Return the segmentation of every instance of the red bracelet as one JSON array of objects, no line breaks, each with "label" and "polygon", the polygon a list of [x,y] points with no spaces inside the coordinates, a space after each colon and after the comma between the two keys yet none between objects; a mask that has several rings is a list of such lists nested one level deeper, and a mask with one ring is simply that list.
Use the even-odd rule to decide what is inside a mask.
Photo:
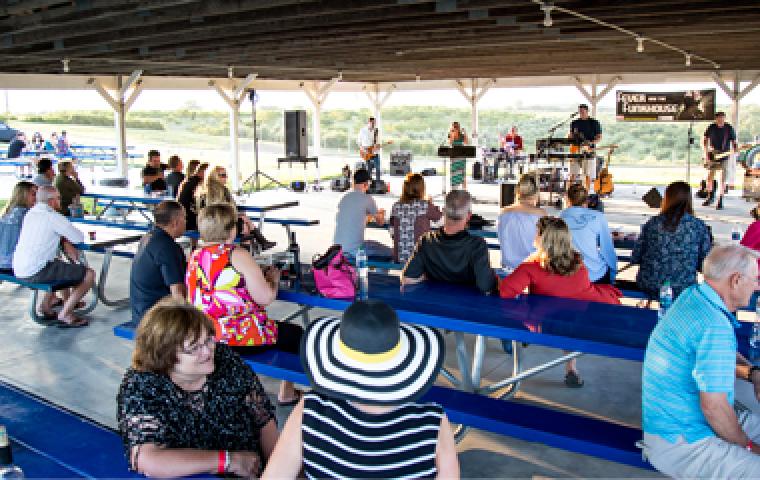
[{"label": "red bracelet", "polygon": [[220,474],[225,474],[226,472],[226,452],[223,450],[219,450],[218,453],[218,460],[217,473]]},{"label": "red bracelet", "polygon": [[748,440],[748,442],[746,446],[746,448],[748,451],[752,451],[753,445],[752,441],[750,440]]}]

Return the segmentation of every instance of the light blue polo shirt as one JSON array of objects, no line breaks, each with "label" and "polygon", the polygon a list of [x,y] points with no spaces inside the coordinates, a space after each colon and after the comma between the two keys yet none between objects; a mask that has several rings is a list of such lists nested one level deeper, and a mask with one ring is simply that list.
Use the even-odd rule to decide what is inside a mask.
[{"label": "light blue polo shirt", "polygon": [[730,313],[721,298],[706,282],[688,288],[680,295],[662,320],[657,324],[648,341],[642,375],[642,420],[644,432],[661,436],[667,441],[675,442],[680,434],[690,443],[715,435],[704,416],[700,407],[699,392],[725,392],[729,403],[733,405],[737,345],[734,331],[739,325],[734,315]]}]

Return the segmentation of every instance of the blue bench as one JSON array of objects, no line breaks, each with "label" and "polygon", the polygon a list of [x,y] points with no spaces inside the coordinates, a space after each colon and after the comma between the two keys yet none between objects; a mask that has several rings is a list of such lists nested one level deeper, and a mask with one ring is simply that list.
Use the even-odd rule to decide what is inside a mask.
[{"label": "blue bench", "polygon": [[129,471],[122,441],[117,432],[4,382],[0,381],[0,423],[7,427],[16,462],[25,472],[26,478],[137,478],[142,477]]},{"label": "blue bench", "polygon": [[[39,315],[36,308],[39,291],[50,292],[54,292],[75,286],[77,283],[69,282],[33,283],[18,278],[11,272],[3,269],[0,273],[0,283],[7,282],[31,289],[32,293],[31,297],[29,313],[32,319],[37,323],[41,325],[47,325],[51,322],[46,320],[43,316]],[[87,313],[95,308],[93,304],[80,311],[82,313]]]},{"label": "blue bench", "polygon": [[[533,442],[539,442],[557,448],[606,459],[650,470],[650,465],[642,461],[641,453],[634,445],[643,437],[640,429],[630,427],[537,406],[495,399],[490,397],[435,385],[421,400],[436,402],[443,406],[452,422],[461,424],[498,434]],[[303,371],[299,356],[294,354],[275,350],[270,350],[257,354],[241,356],[257,374],[269,377],[308,385],[308,379]],[[134,339],[134,327],[127,323],[114,328],[114,335],[130,340]]]}]

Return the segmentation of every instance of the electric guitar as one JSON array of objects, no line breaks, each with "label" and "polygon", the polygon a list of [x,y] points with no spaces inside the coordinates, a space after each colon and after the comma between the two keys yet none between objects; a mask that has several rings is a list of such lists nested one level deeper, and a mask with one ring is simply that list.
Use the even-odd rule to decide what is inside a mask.
[{"label": "electric guitar", "polygon": [[390,140],[385,142],[384,142],[367,147],[360,147],[360,156],[362,160],[366,161],[370,160],[373,156],[377,154],[377,151],[381,149],[385,145],[390,145],[394,141]]}]

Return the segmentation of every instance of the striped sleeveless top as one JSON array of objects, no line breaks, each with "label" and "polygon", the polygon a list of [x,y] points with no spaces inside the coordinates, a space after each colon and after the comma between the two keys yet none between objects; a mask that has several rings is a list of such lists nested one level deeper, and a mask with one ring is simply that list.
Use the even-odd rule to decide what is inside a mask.
[{"label": "striped sleeveless top", "polygon": [[373,414],[363,412],[344,400],[331,398],[315,392],[304,394],[304,408],[302,426],[303,461],[306,478],[433,478],[437,472],[435,462],[438,433],[443,412],[442,406],[432,403],[420,404],[410,403],[404,404],[387,413]]}]

